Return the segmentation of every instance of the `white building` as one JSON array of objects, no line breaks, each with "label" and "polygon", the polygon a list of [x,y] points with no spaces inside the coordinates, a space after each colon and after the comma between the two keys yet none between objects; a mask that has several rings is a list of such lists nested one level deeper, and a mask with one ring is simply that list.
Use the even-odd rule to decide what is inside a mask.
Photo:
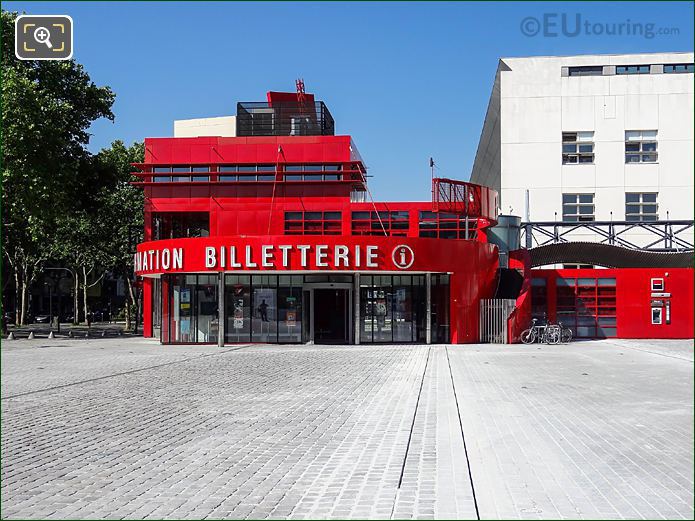
[{"label": "white building", "polygon": [[628,221],[694,219],[693,97],[693,52],[620,55],[598,55],[504,58],[499,63],[471,176],[472,182],[494,187],[500,192],[501,212],[519,215],[531,221]]}]

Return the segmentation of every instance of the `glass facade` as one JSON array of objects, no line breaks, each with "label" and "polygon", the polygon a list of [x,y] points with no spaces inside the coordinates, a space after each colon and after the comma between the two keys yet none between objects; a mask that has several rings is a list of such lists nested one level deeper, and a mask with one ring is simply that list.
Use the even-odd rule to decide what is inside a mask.
[{"label": "glass facade", "polygon": [[426,288],[424,275],[360,275],[360,343],[383,343],[426,342]]},{"label": "glass facade", "polygon": [[[313,339],[320,343],[322,339],[345,342],[352,338],[355,320],[359,321],[360,343],[426,343],[427,291],[425,275],[360,275],[359,317],[354,319],[353,275],[328,275],[318,274],[300,275],[226,274],[224,278],[224,343],[303,343]],[[160,324],[162,343],[217,343],[219,332],[218,316],[219,288],[218,275],[185,274],[164,276],[155,285],[155,293],[161,293],[158,304],[153,307],[153,323]],[[449,274],[431,274],[431,342],[436,343],[449,342]],[[339,297],[342,305],[340,314],[333,301]]]},{"label": "glass facade", "polygon": [[450,325],[449,321],[450,313],[450,291],[449,293],[450,277],[448,274],[431,274],[431,301],[432,309],[431,311],[432,319],[431,329],[432,327],[431,343],[448,343],[450,336]]},{"label": "glass facade", "polygon": [[168,287],[168,291],[162,291],[163,296],[169,297],[162,301],[162,341],[168,343],[217,343],[219,327],[218,320],[218,302],[217,275],[200,275],[188,274],[171,276],[166,278],[162,288]]},{"label": "glass facade", "polygon": [[302,329],[303,311],[302,293],[303,275],[225,275],[225,342],[230,343],[248,342],[271,343],[295,343],[303,341]]}]

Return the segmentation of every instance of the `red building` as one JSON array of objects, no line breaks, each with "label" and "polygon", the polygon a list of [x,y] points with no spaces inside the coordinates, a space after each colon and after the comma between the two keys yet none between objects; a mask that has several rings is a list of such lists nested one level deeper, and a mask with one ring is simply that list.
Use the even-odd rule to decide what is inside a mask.
[{"label": "red building", "polygon": [[[581,338],[693,338],[693,271],[690,267],[551,270],[531,269],[533,250],[506,251],[519,241],[518,218],[505,216],[497,228],[497,193],[492,189],[458,181],[434,179],[431,202],[373,202],[367,187],[365,165],[350,136],[334,136],[334,121],[324,103],[315,101],[312,95],[269,92],[266,103],[238,103],[235,137],[185,137],[145,139],[145,162],[136,166],[145,197],[145,241],[136,248],[135,272],[144,279],[144,335],[169,343],[317,342],[322,343],[470,343],[482,340],[481,324],[494,340],[503,329],[513,342],[534,316],[562,322]],[[508,320],[480,316],[481,299],[503,299],[514,308]],[[608,253],[619,260],[629,260],[627,250],[613,249]],[[499,244],[505,256],[500,262]]]},{"label": "red building", "polygon": [[326,106],[309,95],[269,93],[267,103],[238,103],[236,137],[155,138],[145,139],[145,163],[136,165],[145,196],[145,241],[136,248],[136,274],[144,278],[144,335],[159,337],[163,343],[310,342],[366,343],[379,342],[477,342],[479,300],[495,295],[498,266],[498,248],[487,242],[486,230],[497,222],[497,194],[491,189],[459,182],[448,183],[460,197],[456,207],[433,206],[432,202],[393,203],[373,202],[367,189],[365,165],[350,136],[335,136],[333,120]]}]

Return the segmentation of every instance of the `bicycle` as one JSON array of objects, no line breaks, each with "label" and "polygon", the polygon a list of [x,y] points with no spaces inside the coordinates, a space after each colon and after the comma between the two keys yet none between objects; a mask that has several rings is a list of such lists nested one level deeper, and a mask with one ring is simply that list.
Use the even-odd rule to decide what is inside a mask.
[{"label": "bicycle", "polygon": [[525,344],[531,344],[535,342],[539,338],[543,338],[548,324],[541,325],[537,325],[538,318],[533,318],[531,327],[525,330],[521,333],[520,338],[521,342]]},{"label": "bicycle", "polygon": [[533,318],[531,327],[523,331],[520,336],[521,343],[530,344],[537,342],[553,345],[571,342],[572,336],[572,330],[568,328],[564,328],[561,322],[557,324],[548,323],[541,325],[537,325],[538,319]]},{"label": "bicycle", "polygon": [[558,322],[558,324],[561,330],[561,338],[560,343],[567,344],[569,344],[572,340],[573,334],[572,329],[563,327],[562,322]]}]

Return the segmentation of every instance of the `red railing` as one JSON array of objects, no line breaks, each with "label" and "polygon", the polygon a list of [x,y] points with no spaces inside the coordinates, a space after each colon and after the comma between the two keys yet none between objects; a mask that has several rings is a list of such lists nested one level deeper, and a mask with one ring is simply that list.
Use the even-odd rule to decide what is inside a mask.
[{"label": "red railing", "polygon": [[432,183],[432,197],[433,211],[452,213],[477,218],[483,218],[496,223],[498,214],[498,195],[496,191],[487,187],[461,181],[444,178],[433,178]]}]

